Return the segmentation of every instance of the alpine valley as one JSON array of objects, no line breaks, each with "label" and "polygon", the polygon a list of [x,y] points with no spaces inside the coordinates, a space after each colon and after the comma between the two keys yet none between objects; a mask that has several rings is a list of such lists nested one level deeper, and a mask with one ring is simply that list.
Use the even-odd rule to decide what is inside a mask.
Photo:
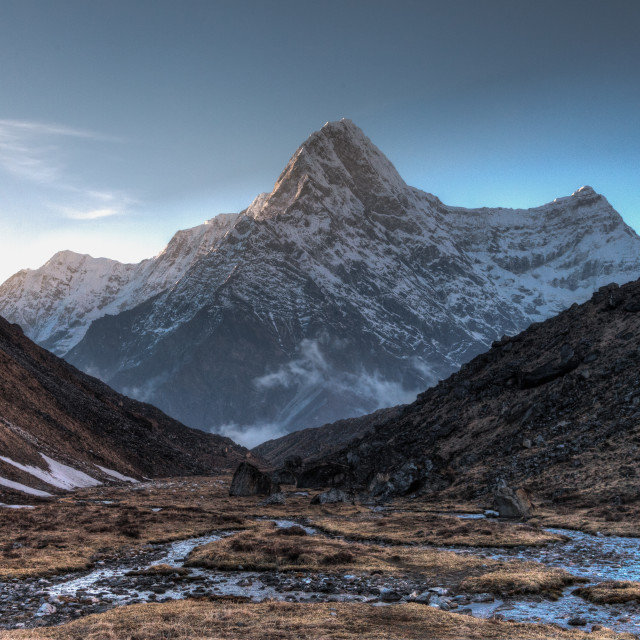
[{"label": "alpine valley", "polygon": [[37,270],[18,272],[0,287],[0,314],[20,325],[30,338],[123,393],[153,404],[189,426],[235,434],[251,445],[273,436],[411,401],[418,393],[454,372],[504,334],[511,335],[587,299],[602,286],[613,281],[623,283],[640,277],[640,239],[603,197],[587,186],[535,209],[466,209],[445,205],[437,197],[408,186],[389,161],[350,120],[328,123],[299,146],[270,193],[261,194],[240,214],[222,214],[197,227],[178,232],[160,255],[134,265],[62,251]]}]

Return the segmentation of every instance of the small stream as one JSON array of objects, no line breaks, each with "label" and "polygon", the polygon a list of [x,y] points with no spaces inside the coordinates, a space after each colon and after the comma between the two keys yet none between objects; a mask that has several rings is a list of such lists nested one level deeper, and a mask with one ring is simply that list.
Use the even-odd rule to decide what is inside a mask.
[{"label": "small stream", "polygon": [[[11,628],[59,624],[90,613],[99,613],[113,607],[144,602],[159,602],[190,597],[239,597],[255,602],[272,599],[302,602],[369,602],[380,605],[406,602],[410,592],[424,588],[420,581],[383,576],[332,575],[323,573],[289,574],[277,572],[223,571],[183,567],[186,557],[195,548],[238,533],[232,530],[160,545],[150,545],[137,557],[105,563],[84,575],[61,576],[49,579],[15,581],[0,585],[0,627]],[[536,561],[550,567],[562,568],[593,583],[609,580],[640,580],[640,538],[603,537],[565,529],[547,529],[567,537],[567,542],[552,543],[545,547],[492,548],[446,547],[448,551],[490,559]],[[485,618],[501,614],[506,620],[554,623],[567,626],[570,619],[581,616],[588,622],[584,629],[596,624],[636,634],[640,633],[640,605],[634,603],[623,605],[595,605],[571,594],[574,586],[566,588],[557,602],[538,596],[523,596],[479,602],[460,594],[456,599],[475,616]],[[302,526],[308,535],[324,535],[311,526],[291,520],[271,520],[279,527]],[[164,575],[132,573],[155,565],[167,565],[177,570]],[[391,590],[404,595],[396,600],[384,598]]]},{"label": "small stream", "polygon": [[[578,531],[552,528],[545,531],[565,536],[569,541],[550,544],[544,547],[496,548],[454,548],[454,552],[497,560],[510,560],[515,559],[540,562],[546,566],[563,569],[574,575],[588,579],[590,584],[613,580],[627,580],[640,581],[640,539],[612,536],[593,535]],[[505,619],[524,622],[557,623],[567,627],[570,619],[580,617],[587,621],[585,628],[598,624],[623,632],[640,634],[640,605],[633,603],[614,605],[598,605],[571,594],[578,585],[565,588],[560,599],[553,601],[538,596],[513,598],[503,601],[498,599],[490,606],[472,603],[470,607],[476,617],[489,617],[500,613]]]}]

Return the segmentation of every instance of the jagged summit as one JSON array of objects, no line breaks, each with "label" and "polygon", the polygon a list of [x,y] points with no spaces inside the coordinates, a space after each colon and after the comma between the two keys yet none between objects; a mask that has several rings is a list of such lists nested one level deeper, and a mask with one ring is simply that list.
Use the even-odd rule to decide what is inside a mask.
[{"label": "jagged summit", "polygon": [[351,120],[343,119],[339,121],[328,122],[319,130],[310,135],[292,157],[277,181],[271,194],[252,203],[248,211],[251,216],[260,219],[296,212],[305,211],[305,203],[310,200],[323,204],[326,211],[339,213],[359,202],[361,209],[372,209],[383,213],[390,198],[402,198],[406,200],[411,197],[411,191],[390,161]]},{"label": "jagged summit", "polygon": [[586,185],[581,187],[572,193],[572,196],[587,196],[600,195],[590,186]]}]

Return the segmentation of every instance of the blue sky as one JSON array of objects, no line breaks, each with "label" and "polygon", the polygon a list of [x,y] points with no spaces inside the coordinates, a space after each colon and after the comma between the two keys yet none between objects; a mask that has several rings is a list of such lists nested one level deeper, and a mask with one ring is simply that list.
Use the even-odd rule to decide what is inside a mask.
[{"label": "blue sky", "polygon": [[328,120],[351,117],[394,163],[408,183],[435,194],[450,205],[534,207],[588,183],[606,196],[634,229],[640,229],[640,4],[637,0],[528,2],[506,1],[282,1],[0,0],[0,281],[22,267],[36,267],[58,250],[67,249],[132,261],[158,253],[175,230],[200,223],[218,213],[243,209],[260,191],[268,191],[299,144]]}]

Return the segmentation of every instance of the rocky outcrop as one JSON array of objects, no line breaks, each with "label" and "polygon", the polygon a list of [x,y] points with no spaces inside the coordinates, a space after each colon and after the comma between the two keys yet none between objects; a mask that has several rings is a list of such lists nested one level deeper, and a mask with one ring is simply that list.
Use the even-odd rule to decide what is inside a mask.
[{"label": "rocky outcrop", "polygon": [[349,469],[348,465],[332,463],[322,463],[306,467],[298,478],[297,488],[302,489],[320,489],[344,484],[349,479]]},{"label": "rocky outcrop", "polygon": [[229,495],[241,497],[263,495],[270,495],[279,491],[279,487],[273,483],[269,475],[261,471],[256,467],[245,461],[239,465],[234,474],[229,491]]}]

